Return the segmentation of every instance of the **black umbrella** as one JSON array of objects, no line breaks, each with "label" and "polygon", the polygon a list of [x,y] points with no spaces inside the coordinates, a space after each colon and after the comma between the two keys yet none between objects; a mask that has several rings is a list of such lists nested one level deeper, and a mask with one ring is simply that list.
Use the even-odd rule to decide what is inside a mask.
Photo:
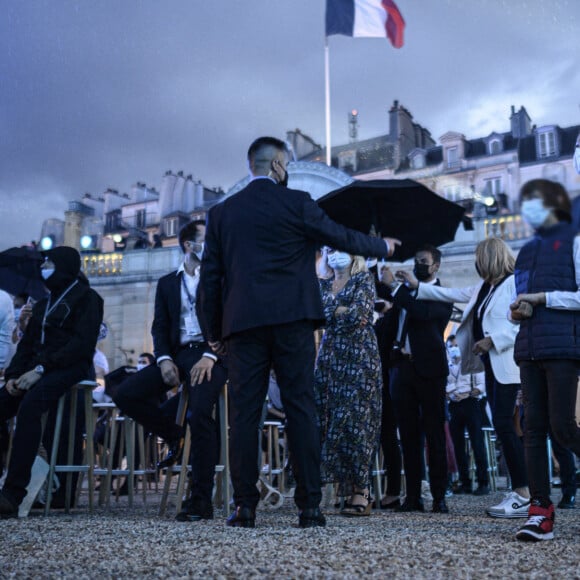
[{"label": "black umbrella", "polygon": [[319,206],[335,221],[345,226],[365,233],[397,238],[403,242],[390,260],[397,261],[404,261],[412,257],[423,244],[438,246],[454,240],[457,229],[462,220],[465,209],[457,204],[448,201],[436,194],[420,183],[408,179],[397,180],[356,181],[340,189],[330,192],[318,200]]},{"label": "black umbrella", "polygon": [[44,259],[41,253],[35,250],[23,247],[16,247],[0,252],[0,289],[14,295],[26,293],[36,300],[39,300],[47,296],[47,290],[44,285],[40,270],[40,266]]}]

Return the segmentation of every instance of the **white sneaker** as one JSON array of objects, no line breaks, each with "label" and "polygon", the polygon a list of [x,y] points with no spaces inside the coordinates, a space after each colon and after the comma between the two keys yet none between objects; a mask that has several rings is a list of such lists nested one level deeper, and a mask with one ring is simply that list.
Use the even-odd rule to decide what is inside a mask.
[{"label": "white sneaker", "polygon": [[486,511],[489,516],[499,518],[506,518],[510,519],[515,518],[526,518],[528,515],[528,510],[530,506],[530,499],[522,497],[514,491],[512,491],[505,495],[504,499],[498,504],[490,507]]},{"label": "white sneaker", "polygon": [[430,484],[426,480],[422,480],[421,485],[421,499],[425,502],[433,501],[433,497],[430,490]]}]

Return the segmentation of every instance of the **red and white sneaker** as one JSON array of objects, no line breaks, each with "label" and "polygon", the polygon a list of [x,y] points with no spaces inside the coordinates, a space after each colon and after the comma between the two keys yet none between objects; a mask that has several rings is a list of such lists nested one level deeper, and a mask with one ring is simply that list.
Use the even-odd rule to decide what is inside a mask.
[{"label": "red and white sneaker", "polygon": [[550,503],[547,508],[542,504],[541,500],[536,499],[531,502],[528,515],[528,519],[524,525],[516,532],[516,539],[523,541],[540,541],[553,539],[553,528],[555,516],[554,504]]}]

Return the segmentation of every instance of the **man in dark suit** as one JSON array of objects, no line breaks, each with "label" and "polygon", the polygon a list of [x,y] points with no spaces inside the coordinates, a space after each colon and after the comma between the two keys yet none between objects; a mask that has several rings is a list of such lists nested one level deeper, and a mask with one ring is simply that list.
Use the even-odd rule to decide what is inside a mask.
[{"label": "man in dark suit", "polygon": [[199,323],[196,295],[199,282],[200,259],[205,237],[205,222],[197,220],[184,226],[179,233],[179,242],[184,255],[183,263],[178,270],[161,278],[157,286],[152,334],[157,365],[151,365],[134,374],[119,387],[113,399],[122,411],[143,425],[149,431],[163,438],[169,444],[169,455],[159,467],[166,467],[176,462],[181,454],[182,430],[175,422],[175,417],[161,412],[159,404],[160,395],[182,383],[184,388],[189,388],[189,420],[191,431],[191,454],[192,476],[191,495],[176,518],[181,521],[194,521],[214,518],[211,498],[216,464],[219,458],[218,428],[212,413],[226,379],[226,370],[205,341]]},{"label": "man in dark suit", "polygon": [[299,522],[300,527],[324,526],[326,521],[320,510],[320,444],[313,393],[313,375],[315,352],[313,329],[324,321],[319,285],[315,270],[316,251],[323,244],[358,255],[383,257],[393,254],[396,240],[372,238],[340,226],[329,219],[307,193],[286,188],[288,155],[285,144],[278,139],[263,137],[253,142],[248,152],[249,167],[253,178],[247,187],[210,210],[207,222],[207,234],[200,286],[202,311],[206,321],[208,339],[219,352],[227,346],[231,409],[231,467],[236,510],[228,520],[228,525],[238,527],[254,527],[255,509],[259,499],[256,483],[258,479],[258,454],[257,437],[260,414],[267,390],[270,370],[274,368],[281,391],[283,405],[287,416],[289,440],[297,482],[295,501],[300,511]]},{"label": "man in dark suit", "polygon": [[[452,312],[452,305],[440,302],[417,300],[409,289],[398,281],[390,269],[384,268],[380,278],[390,289],[394,306],[391,312],[387,342],[392,345],[391,351],[392,367],[390,389],[401,439],[406,482],[406,500],[397,510],[403,512],[424,511],[421,495],[421,485],[423,466],[423,431],[427,439],[430,483],[433,500],[432,512],[447,513],[448,509],[445,500],[445,493],[447,486],[447,466],[444,424],[445,420],[445,392],[448,367],[443,334]],[[415,257],[414,275],[423,283],[439,284],[436,277],[441,261],[441,252],[433,246],[425,246]],[[396,276],[404,279],[402,272]]]}]

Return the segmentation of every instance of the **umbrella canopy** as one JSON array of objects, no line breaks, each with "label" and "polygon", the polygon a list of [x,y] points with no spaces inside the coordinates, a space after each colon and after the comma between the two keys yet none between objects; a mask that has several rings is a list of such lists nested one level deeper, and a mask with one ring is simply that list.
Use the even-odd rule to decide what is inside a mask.
[{"label": "umbrella canopy", "polygon": [[44,285],[40,270],[40,266],[44,259],[40,252],[28,248],[20,247],[14,247],[0,253],[0,289],[14,295],[26,293],[36,300],[39,300],[47,296],[48,292]]},{"label": "umbrella canopy", "polygon": [[319,205],[335,222],[364,233],[397,238],[401,240],[402,244],[390,259],[394,261],[404,261],[413,257],[418,249],[425,244],[437,246],[454,240],[457,229],[462,220],[464,208],[439,196],[420,183],[408,179],[394,180],[356,181],[340,189],[330,192],[318,200]]}]

